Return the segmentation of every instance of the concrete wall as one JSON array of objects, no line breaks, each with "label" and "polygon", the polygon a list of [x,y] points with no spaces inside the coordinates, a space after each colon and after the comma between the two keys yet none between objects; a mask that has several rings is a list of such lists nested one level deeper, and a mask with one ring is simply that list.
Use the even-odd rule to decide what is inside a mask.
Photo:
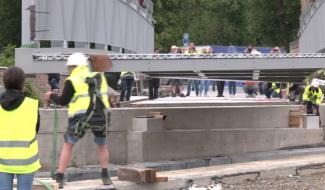
[{"label": "concrete wall", "polygon": [[274,150],[286,147],[298,146],[308,144],[319,143],[322,139],[322,133],[321,129],[314,130],[285,128],[279,129],[274,128],[272,129],[242,129],[192,130],[174,130],[162,132],[146,132],[134,131],[128,133],[128,162],[141,161],[152,161],[175,160],[190,159],[219,156],[230,154],[244,153],[264,151]]},{"label": "concrete wall", "polygon": [[167,115],[167,118],[164,123],[167,129],[206,129],[251,128],[273,128],[288,127],[288,118],[289,110],[299,109],[299,106],[295,105],[285,105],[273,106],[267,105],[269,106],[234,106],[230,107],[225,106],[211,107],[188,107],[166,108],[128,108],[114,109],[112,116],[113,120],[117,120],[118,122],[113,123],[112,128],[113,131],[123,131],[127,129],[131,126],[132,118],[136,116],[140,116],[152,111],[160,111]]},{"label": "concrete wall", "polygon": [[[289,110],[299,109],[299,106],[293,105],[261,106],[201,107],[152,108],[121,108],[113,109],[111,114],[112,124],[108,138],[110,157],[110,161],[116,163],[122,163],[138,161],[176,160],[206,157],[225,154],[240,153],[274,150],[280,148],[310,144],[321,142],[323,137],[321,129],[312,130],[288,128],[288,116]],[[51,163],[53,120],[54,110],[41,110],[41,129],[38,136],[39,142],[41,161],[44,169],[49,168]],[[71,164],[77,166],[98,164],[96,152],[96,147],[93,141],[93,137],[90,131],[76,146],[74,150],[74,155]],[[167,119],[162,122],[164,129],[155,132],[143,131],[132,128],[132,118],[143,115],[151,111],[161,111],[167,115]],[[60,110],[59,114],[58,157],[63,141],[63,133],[67,125],[67,116],[66,110]],[[321,107],[321,113],[325,113],[325,107]],[[324,114],[320,117],[324,119]]]}]

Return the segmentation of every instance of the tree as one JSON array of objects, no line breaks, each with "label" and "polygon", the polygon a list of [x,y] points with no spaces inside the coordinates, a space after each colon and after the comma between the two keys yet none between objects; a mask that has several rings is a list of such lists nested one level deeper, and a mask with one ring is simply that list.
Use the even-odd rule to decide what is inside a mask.
[{"label": "tree", "polygon": [[176,0],[155,0],[154,17],[156,21],[155,28],[155,47],[168,51],[172,44],[178,45],[182,45],[181,41],[183,33],[188,32],[190,35],[190,40],[197,44],[240,45],[246,46],[250,43],[265,46],[279,46],[288,48],[289,42],[295,39],[299,27],[300,1],[298,0],[287,1],[283,0],[275,0],[273,1],[265,0]]},{"label": "tree", "polygon": [[11,44],[9,44],[3,48],[0,54],[0,66],[3,66],[8,67],[14,65],[15,61],[14,55],[15,49],[16,46]]},{"label": "tree", "polygon": [[156,0],[154,8],[154,17],[156,21],[155,28],[155,40],[156,48],[159,48],[165,52],[169,51],[170,46],[174,44],[175,45],[182,45],[182,35],[186,32],[188,32],[192,23],[193,18],[197,17],[199,15],[201,8],[201,0]]},{"label": "tree", "polygon": [[21,42],[21,0],[0,0],[0,49],[9,44],[13,44],[17,46],[19,46]]},{"label": "tree", "polygon": [[248,0],[248,23],[249,28],[248,30],[251,36],[255,38],[258,45],[273,46],[280,46],[284,47],[289,51],[289,43],[296,39],[299,28],[300,2],[299,0],[286,1],[284,0],[275,0],[271,1],[265,0]]}]

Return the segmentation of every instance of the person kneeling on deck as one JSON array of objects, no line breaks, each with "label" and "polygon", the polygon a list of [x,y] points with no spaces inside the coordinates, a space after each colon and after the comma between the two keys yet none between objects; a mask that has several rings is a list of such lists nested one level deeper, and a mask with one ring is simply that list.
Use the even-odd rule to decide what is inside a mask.
[{"label": "person kneeling on deck", "polygon": [[37,100],[32,99],[25,96],[23,89],[25,78],[23,70],[17,67],[9,67],[4,74],[3,80],[6,91],[0,96],[0,167],[0,190],[13,190],[13,181],[16,174],[17,180],[17,186],[18,190],[32,190],[33,181],[35,172],[40,169],[41,165],[40,164],[38,152],[38,143],[36,138],[36,134],[39,129],[39,113],[38,108],[39,104]]},{"label": "person kneeling on deck", "polygon": [[317,80],[313,79],[311,85],[308,85],[305,89],[303,96],[303,100],[305,105],[306,105],[307,110],[307,114],[314,114],[314,110],[316,111],[315,115],[319,116],[319,106],[321,103],[323,98],[323,94],[321,88],[319,87],[319,83]]},{"label": "person kneeling on deck", "polygon": [[278,82],[274,82],[272,83],[271,92],[271,97],[274,98],[281,98],[281,84]]},{"label": "person kneeling on deck", "polygon": [[97,145],[97,150],[102,171],[101,176],[104,185],[112,185],[108,170],[108,151],[106,135],[107,135],[107,129],[110,117],[110,115],[107,108],[109,108],[107,83],[103,73],[90,72],[93,68],[89,65],[92,63],[92,56],[90,56],[90,60],[84,55],[80,53],[73,53],[68,59],[66,65],[71,75],[66,79],[64,88],[61,96],[58,95],[52,92],[45,93],[45,100],[52,101],[56,104],[63,105],[69,104],[68,114],[69,116],[68,127],[64,135],[64,145],[60,156],[58,172],[56,175],[57,182],[59,183],[59,188],[63,188],[64,172],[70,160],[74,144],[76,144],[79,139],[83,137],[87,130],[87,129],[91,129],[95,137],[94,140]]}]

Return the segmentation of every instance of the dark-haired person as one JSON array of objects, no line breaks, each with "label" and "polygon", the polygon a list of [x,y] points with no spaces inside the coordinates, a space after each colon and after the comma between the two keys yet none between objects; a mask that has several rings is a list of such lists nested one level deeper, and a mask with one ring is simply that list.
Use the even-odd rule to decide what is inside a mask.
[{"label": "dark-haired person", "polygon": [[36,171],[40,169],[40,165],[38,153],[38,143],[36,138],[36,134],[39,129],[39,120],[38,101],[27,97],[24,94],[23,89],[25,78],[23,70],[17,67],[9,67],[4,74],[3,81],[5,87],[5,91],[0,98],[0,119],[1,117],[0,127],[0,190],[8,190],[13,189],[13,180],[16,174],[17,180],[17,186],[18,190],[32,190],[33,179]]}]

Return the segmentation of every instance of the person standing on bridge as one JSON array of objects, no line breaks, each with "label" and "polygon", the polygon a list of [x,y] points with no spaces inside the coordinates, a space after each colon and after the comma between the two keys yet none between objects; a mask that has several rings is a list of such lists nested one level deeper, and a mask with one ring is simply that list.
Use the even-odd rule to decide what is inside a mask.
[{"label": "person standing on bridge", "polygon": [[69,117],[68,122],[68,127],[64,135],[64,142],[60,157],[58,172],[56,175],[56,179],[59,184],[59,188],[63,188],[64,182],[64,173],[71,158],[73,148],[80,138],[86,133],[87,129],[91,129],[94,135],[94,141],[97,145],[97,149],[100,165],[102,169],[101,177],[104,185],[113,185],[108,172],[108,151],[106,135],[107,137],[107,124],[110,120],[108,108],[109,108],[107,83],[104,74],[90,71],[96,66],[90,67],[90,62],[95,62],[96,60],[109,63],[111,67],[111,63],[106,57],[90,56],[89,60],[84,54],[78,53],[73,53],[68,59],[66,65],[71,74],[66,80],[62,95],[59,95],[50,91],[45,93],[44,98],[47,101],[52,101],[57,104],[64,106],[69,104],[68,113]]},{"label": "person standing on bridge", "polygon": [[40,169],[41,165],[40,164],[38,152],[38,143],[36,138],[36,134],[39,129],[39,113],[38,108],[39,104],[37,100],[32,99],[25,96],[23,89],[25,78],[23,70],[17,67],[9,67],[4,74],[3,80],[6,91],[0,96],[0,119],[1,117],[0,132],[0,190],[9,190],[13,189],[13,181],[16,174],[17,180],[17,188],[20,190],[32,190],[32,186],[35,172]]},{"label": "person standing on bridge", "polygon": [[[186,96],[182,93],[181,84],[181,80],[179,79],[170,79],[171,89],[172,94],[171,95],[172,97],[176,97],[178,94],[180,97],[184,97]],[[172,45],[171,48],[170,54],[182,54],[182,52],[181,48],[176,47],[178,46]]]},{"label": "person standing on bridge", "polygon": [[[188,80],[187,88],[187,92],[186,96],[190,96],[191,88],[192,90],[192,85],[194,85],[194,87],[196,95],[197,97],[199,94],[199,81],[197,80]],[[187,54],[197,54],[197,53],[194,43],[190,43]]]},{"label": "person standing on bridge", "polygon": [[123,71],[120,76],[121,85],[120,102],[126,101],[130,101],[130,98],[132,94],[132,89],[134,82],[134,74],[133,72]]},{"label": "person standing on bridge", "polygon": [[304,105],[306,105],[307,110],[307,114],[314,114],[314,110],[316,111],[315,115],[319,116],[319,106],[321,103],[323,98],[323,94],[321,89],[319,86],[319,82],[314,79],[313,78],[311,85],[308,85],[305,89],[303,96]]},{"label": "person standing on bridge", "polygon": [[[149,100],[159,99],[158,98],[159,94],[160,80],[159,78],[152,78],[150,77],[148,81],[149,83]],[[161,53],[160,52],[159,48],[158,50],[157,48],[154,53],[157,54]]]}]

